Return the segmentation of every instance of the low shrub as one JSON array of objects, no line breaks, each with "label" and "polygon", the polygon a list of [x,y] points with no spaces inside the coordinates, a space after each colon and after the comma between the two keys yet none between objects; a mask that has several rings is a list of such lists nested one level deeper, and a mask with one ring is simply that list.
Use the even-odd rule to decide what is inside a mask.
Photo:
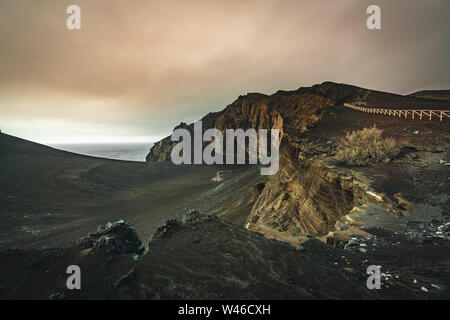
[{"label": "low shrub", "polygon": [[365,128],[358,131],[348,132],[345,137],[338,146],[336,155],[336,159],[351,165],[366,165],[372,162],[378,162],[386,159],[391,158],[399,153],[401,148],[397,139],[391,138],[382,138],[382,130],[375,127],[369,128]]}]

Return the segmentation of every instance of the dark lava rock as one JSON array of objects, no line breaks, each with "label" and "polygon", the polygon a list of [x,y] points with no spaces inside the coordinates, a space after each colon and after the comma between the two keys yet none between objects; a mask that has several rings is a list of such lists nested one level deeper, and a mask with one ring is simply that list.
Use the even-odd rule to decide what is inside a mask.
[{"label": "dark lava rock", "polygon": [[411,224],[408,231],[404,233],[408,238],[420,244],[427,242],[431,242],[435,240],[450,240],[450,221],[442,221],[434,220],[431,222],[427,222],[416,224]]},{"label": "dark lava rock", "polygon": [[166,238],[181,225],[184,224],[195,226],[197,223],[204,222],[218,221],[219,220],[216,216],[201,214],[198,210],[192,209],[186,213],[184,217],[180,221],[173,219],[167,220],[165,224],[161,225],[155,232],[152,236],[151,240],[149,242],[149,246],[151,246],[151,242],[155,240],[162,239]]},{"label": "dark lava rock", "polygon": [[157,229],[153,235],[149,243],[154,240],[166,238],[170,233],[172,231],[181,224],[180,223],[179,221],[175,219],[171,219],[166,221],[166,223],[159,227]]},{"label": "dark lava rock", "polygon": [[203,214],[198,211],[194,209],[186,213],[186,214],[182,219],[182,223],[188,224],[192,224],[194,225],[199,222],[203,222],[208,221],[206,222],[212,221],[218,217]]},{"label": "dark lava rock", "polygon": [[83,237],[79,240],[79,246],[84,249],[92,248],[105,251],[108,253],[120,254],[129,253],[143,254],[145,247],[138,237],[135,229],[131,224],[123,220],[112,223],[108,223],[105,225],[98,226],[97,232],[87,234],[87,236]]},{"label": "dark lava rock", "polygon": [[347,242],[344,240],[334,238],[330,237],[329,236],[326,240],[326,243],[334,247],[343,249],[345,246]]}]

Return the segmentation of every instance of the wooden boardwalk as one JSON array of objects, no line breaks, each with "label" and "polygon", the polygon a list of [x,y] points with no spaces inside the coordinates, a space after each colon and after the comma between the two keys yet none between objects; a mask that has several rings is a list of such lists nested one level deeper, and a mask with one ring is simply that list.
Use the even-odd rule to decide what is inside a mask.
[{"label": "wooden boardwalk", "polygon": [[437,118],[441,121],[446,118],[450,118],[450,110],[398,110],[393,109],[371,108],[366,107],[351,105],[353,104],[344,103],[344,106],[358,111],[369,113],[377,114],[381,114],[387,116],[392,116],[402,118],[406,118],[410,117],[412,119],[428,120],[437,119]]}]

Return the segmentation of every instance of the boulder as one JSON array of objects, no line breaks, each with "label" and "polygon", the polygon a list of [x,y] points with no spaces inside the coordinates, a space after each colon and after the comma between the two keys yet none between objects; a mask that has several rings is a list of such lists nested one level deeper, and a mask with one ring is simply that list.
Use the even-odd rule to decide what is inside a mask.
[{"label": "boulder", "polygon": [[123,220],[112,223],[108,223],[105,225],[98,226],[97,231],[93,233],[89,233],[87,236],[83,237],[79,240],[79,246],[83,249],[90,249],[90,248],[104,251],[108,253],[121,254],[131,253],[132,254],[142,254],[145,248],[143,244],[140,240],[134,227],[129,223]]},{"label": "boulder", "polygon": [[152,241],[163,239],[169,237],[171,233],[175,231],[179,227],[184,224],[195,225],[201,222],[207,222],[216,221],[220,220],[216,216],[203,214],[195,209],[191,209],[182,217],[181,221],[174,219],[167,220],[164,224],[157,228],[157,229],[152,236],[148,246],[152,246]]},{"label": "boulder", "polygon": [[166,238],[172,231],[180,225],[179,221],[175,219],[169,219],[171,220],[167,220],[164,224],[157,228],[157,229],[153,235],[149,243],[149,246],[151,246],[151,242],[155,240]]},{"label": "boulder", "polygon": [[188,211],[182,219],[182,223],[188,224],[192,224],[194,225],[199,222],[210,221],[214,220],[216,218],[215,216],[207,215],[203,214],[198,211],[194,209]]}]

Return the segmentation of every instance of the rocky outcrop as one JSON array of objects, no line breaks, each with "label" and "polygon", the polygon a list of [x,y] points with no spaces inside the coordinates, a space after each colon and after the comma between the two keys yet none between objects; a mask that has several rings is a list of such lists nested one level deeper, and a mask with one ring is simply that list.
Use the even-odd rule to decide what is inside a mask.
[{"label": "rocky outcrop", "polygon": [[167,220],[164,224],[160,226],[152,236],[148,244],[151,246],[152,242],[158,240],[166,238],[172,233],[178,229],[182,224],[195,226],[198,223],[204,222],[217,221],[218,219],[216,216],[203,214],[196,210],[192,209],[185,214],[181,220],[181,221],[174,219]]},{"label": "rocky outcrop", "polygon": [[[277,174],[272,176],[261,186],[255,189],[256,200],[252,208],[245,225],[247,229],[264,234],[266,237],[288,242],[297,247],[310,236],[321,237],[326,243],[330,237],[329,232],[339,231],[343,221],[350,226],[362,226],[356,221],[352,221],[350,215],[358,206],[374,203],[393,216],[404,216],[409,213],[405,210],[412,205],[401,197],[397,204],[383,194],[379,194],[372,189],[370,180],[361,173],[338,165],[331,159],[335,148],[331,145],[327,148],[306,142],[307,138],[294,141],[289,139],[285,143],[280,158],[280,168]],[[332,235],[332,238],[338,242],[344,240]]]},{"label": "rocky outcrop", "polygon": [[217,118],[215,122],[215,127],[223,132],[227,129],[236,129],[240,128],[245,130],[249,128],[252,128],[256,130],[261,129],[278,129],[283,136],[283,119],[280,113],[276,110],[268,106],[264,98],[259,95],[255,96],[251,94],[245,97],[241,97],[232,104],[227,107],[222,115]]},{"label": "rocky outcrop", "polygon": [[[343,176],[331,169],[327,169],[318,161],[309,159],[314,153],[299,142],[303,133],[314,126],[326,114],[332,111],[332,106],[350,101],[359,101],[368,97],[372,91],[352,86],[328,82],[306,88],[301,88],[295,91],[279,91],[272,95],[252,93],[240,97],[221,112],[207,115],[207,125],[203,124],[204,131],[212,125],[223,132],[227,129],[279,129],[283,140],[281,145],[280,170],[275,176],[270,177],[265,186],[258,189],[253,206],[246,225],[248,229],[260,232],[271,238],[275,238],[297,244],[295,239],[302,238],[305,234],[318,235],[326,234],[339,218],[347,214],[355,204],[355,189],[351,178]],[[147,161],[164,161],[170,159],[170,151],[174,145],[168,137],[155,144],[147,158]],[[182,124],[176,128],[183,127],[193,132],[193,125]],[[170,229],[171,224],[161,228]]]},{"label": "rocky outcrop", "polygon": [[[247,229],[259,232],[268,237],[288,242],[296,246],[308,235],[325,236],[336,227],[336,223],[343,217],[347,216],[353,208],[362,204],[383,202],[382,206],[390,213],[397,215],[407,215],[407,211],[411,204],[400,195],[395,195],[394,200],[385,200],[382,195],[372,192],[367,181],[360,181],[361,175],[355,176],[349,172],[331,164],[327,159],[333,157],[337,149],[333,131],[336,126],[340,126],[338,134],[354,128],[354,124],[351,120],[343,124],[342,120],[337,120],[336,109],[346,113],[338,106],[347,103],[379,105],[396,107],[418,101],[419,98],[398,95],[361,88],[354,86],[329,82],[324,83],[292,91],[279,91],[271,95],[252,93],[240,97],[221,112],[207,115],[207,125],[203,120],[203,130],[214,127],[222,131],[229,129],[262,129],[279,129],[282,135],[279,170],[277,174],[268,178],[267,182],[256,187],[252,201],[254,203],[246,223]],[[155,145],[146,160],[168,161],[172,145],[167,138]],[[436,105],[443,102],[429,101],[429,105]],[[182,125],[192,131],[194,126]],[[321,135],[328,138],[324,141],[320,141]],[[397,205],[398,209],[392,207],[392,201]],[[329,134],[323,135],[324,130]],[[309,130],[316,126],[316,130]]]},{"label": "rocky outcrop", "polygon": [[[216,128],[222,131],[229,129],[242,129],[246,130],[250,128],[257,129],[276,129],[280,130],[282,139],[286,131],[291,136],[295,136],[305,131],[321,119],[325,107],[331,106],[336,103],[331,97],[323,96],[321,90],[306,90],[302,88],[296,91],[292,91],[288,92],[280,91],[270,96],[257,93],[250,93],[244,96],[240,96],[236,101],[226,107],[222,112],[210,113],[201,119],[204,131],[211,128]],[[172,148],[178,142],[172,142],[169,136],[156,143],[152,148],[146,158],[146,161],[169,161]],[[182,128],[188,129],[192,134],[193,130],[193,124],[189,125],[182,123],[173,129]]]},{"label": "rocky outcrop", "polygon": [[108,253],[119,254],[131,253],[138,254],[142,254],[145,248],[143,244],[140,240],[133,226],[129,223],[123,220],[112,223],[108,223],[105,225],[98,226],[97,232],[87,234],[87,236],[83,237],[79,240],[79,246],[83,249],[91,249],[100,250]]},{"label": "rocky outcrop", "polygon": [[334,83],[335,82],[323,82],[325,83],[313,85],[312,87],[303,87],[298,90],[299,93],[310,93],[326,97],[333,100],[337,104],[342,104],[351,101],[364,100],[374,91],[351,85]]},{"label": "rocky outcrop", "polygon": [[277,232],[283,232],[293,236],[298,236],[302,234],[319,235],[327,233],[341,216],[346,215],[354,206],[357,201],[356,196],[360,188],[354,184],[352,177],[343,175],[329,167],[321,161],[316,159],[300,160],[292,159],[285,150],[280,159],[280,169],[278,174],[269,178],[264,189],[252,208],[246,227],[251,230],[256,230],[262,227],[270,228]]},{"label": "rocky outcrop", "polygon": [[[172,148],[178,142],[172,142],[170,136],[165,138],[154,144],[149,153],[146,157],[146,162],[155,161],[161,162],[164,161],[169,161]],[[181,128],[189,130],[192,135],[193,129],[193,125],[190,126],[183,122],[182,121],[179,125],[174,128],[174,130]]]}]

